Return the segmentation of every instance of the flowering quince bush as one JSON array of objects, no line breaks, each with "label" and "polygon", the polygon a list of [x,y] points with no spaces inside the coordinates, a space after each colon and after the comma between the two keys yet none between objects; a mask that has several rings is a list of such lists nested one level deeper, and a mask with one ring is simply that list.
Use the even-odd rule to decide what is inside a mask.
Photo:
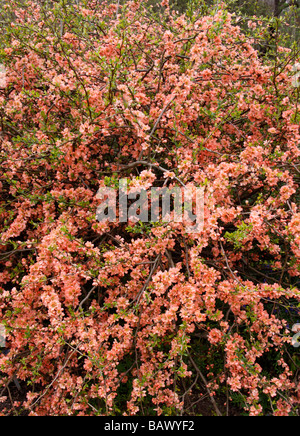
[{"label": "flowering quince bush", "polygon": [[[9,352],[0,354],[0,401],[9,400],[9,387],[15,376],[26,390],[26,399],[11,406],[31,415],[170,415],[196,413],[201,399],[211,404],[212,414],[229,414],[233,404],[247,415],[297,415],[300,397],[298,374],[299,355],[292,345],[292,325],[299,321],[300,283],[299,90],[293,86],[293,65],[300,60],[293,51],[277,46],[276,59],[262,61],[255,47],[260,27],[250,26],[257,35],[243,33],[223,3],[201,12],[201,5],[191,14],[181,15],[171,10],[167,1],[162,2],[163,16],[145,8],[145,2],[134,0],[122,5],[94,1],[69,3],[62,2],[11,1],[1,13],[1,20],[7,23],[1,37],[0,62],[5,66],[6,80],[0,91],[1,166],[0,181],[0,319],[6,330]],[[202,232],[189,234],[184,223],[143,223],[97,222],[98,189],[104,186],[117,187],[119,178],[128,178],[131,192],[158,186],[205,186],[205,220]],[[4,407],[1,414],[12,413]]]}]

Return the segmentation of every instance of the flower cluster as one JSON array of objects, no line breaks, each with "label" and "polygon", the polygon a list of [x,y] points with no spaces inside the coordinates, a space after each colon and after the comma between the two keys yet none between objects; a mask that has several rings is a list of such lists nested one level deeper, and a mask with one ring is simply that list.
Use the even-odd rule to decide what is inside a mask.
[{"label": "flower cluster", "polygon": [[[19,407],[34,416],[50,415],[172,414],[195,411],[193,398],[207,395],[215,414],[226,413],[219,403],[224,394],[251,415],[265,414],[284,415],[295,413],[299,404],[298,368],[299,360],[291,343],[291,326],[299,321],[300,198],[299,181],[300,132],[296,90],[290,81],[294,55],[286,50],[279,51],[280,69],[264,63],[250,38],[245,36],[223,4],[205,15],[181,16],[172,12],[168,1],[161,2],[166,11],[161,20],[156,20],[140,0],[134,0],[118,6],[94,1],[80,2],[61,8],[59,2],[51,4],[31,0],[20,3],[12,0],[6,8],[7,30],[0,35],[2,49],[0,56],[6,71],[5,87],[0,86],[1,133],[0,208],[0,322],[6,327],[8,352],[0,355],[0,401],[5,401],[7,388],[15,375],[26,388],[27,398]],[[121,177],[131,178],[128,188],[131,193],[154,186],[205,186],[205,223],[202,232],[188,234],[183,223],[99,223],[96,218],[98,186],[115,185]],[[10,26],[10,12],[16,18]]]}]

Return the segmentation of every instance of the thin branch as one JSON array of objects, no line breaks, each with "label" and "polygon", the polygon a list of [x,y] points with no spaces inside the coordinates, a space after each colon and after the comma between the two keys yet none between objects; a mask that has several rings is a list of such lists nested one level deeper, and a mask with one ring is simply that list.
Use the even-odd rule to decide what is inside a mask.
[{"label": "thin branch", "polygon": [[[163,109],[155,123],[151,131],[149,137],[149,141],[156,130],[159,123],[164,114],[176,97],[177,96],[173,96],[171,100],[170,101]],[[142,150],[139,157],[139,160],[142,159],[143,155],[143,150]]]},{"label": "thin branch", "polygon": [[184,237],[183,239],[185,250],[186,267],[187,269],[188,277],[189,279],[191,275],[189,267],[189,257],[188,248]]},{"label": "thin branch", "polygon": [[161,259],[161,252],[156,258],[156,259],[151,270],[146,282],[141,290],[138,294],[136,298],[133,300],[132,304],[136,302],[139,303],[140,299],[141,299],[142,295],[146,290],[152,278],[152,277],[156,270],[158,266]]},{"label": "thin branch", "polygon": [[72,356],[76,353],[79,347],[82,344],[81,341],[69,356],[66,360],[62,367],[58,372],[56,376],[52,381],[47,387],[45,390],[30,407],[30,409],[42,399],[47,393],[60,376],[63,372]]},{"label": "thin branch", "polygon": [[[150,168],[154,168],[158,169],[163,172],[167,172],[171,170],[161,167],[160,165],[151,163],[146,161],[141,160],[137,160],[139,161],[134,162],[122,167],[119,171],[119,172],[122,171],[129,169],[135,168],[136,166],[143,165],[149,166]],[[185,186],[185,184],[176,176],[174,176],[174,179],[178,181],[184,188]]]},{"label": "thin branch", "polygon": [[203,374],[193,359],[189,351],[187,351],[190,361],[202,380],[205,386],[210,398],[212,404],[217,415],[218,416],[222,416],[222,414],[219,409],[213,396],[208,386],[207,380],[205,378]]},{"label": "thin branch", "polygon": [[99,285],[94,286],[92,289],[91,289],[87,295],[81,302],[78,307],[77,312],[82,309],[83,305],[88,299],[93,292],[97,287]]}]

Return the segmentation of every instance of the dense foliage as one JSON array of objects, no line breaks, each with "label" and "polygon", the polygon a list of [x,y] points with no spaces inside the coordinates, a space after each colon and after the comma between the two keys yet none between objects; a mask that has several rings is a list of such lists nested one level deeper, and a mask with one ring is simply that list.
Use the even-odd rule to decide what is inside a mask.
[{"label": "dense foliage", "polygon": [[[163,14],[145,8],[142,1],[134,0],[122,5],[94,1],[70,3],[25,1],[21,3],[12,0],[1,15],[4,31],[1,35],[0,61],[7,69],[6,83],[0,90],[0,233],[0,318],[6,327],[9,352],[0,355],[0,398],[5,403],[14,376],[27,391],[26,400],[13,404],[14,412],[36,415],[200,414],[203,401],[211,403],[214,414],[232,414],[232,406],[247,414],[297,415],[300,396],[298,380],[299,354],[292,344],[292,326],[299,321],[300,283],[299,92],[292,67],[299,61],[299,52],[276,45],[268,61],[260,55],[258,42],[265,32],[258,18],[249,22],[247,33],[239,27],[240,18],[220,3],[208,8],[200,4],[183,15],[171,11],[166,0],[162,1]],[[202,233],[188,234],[182,223],[99,223],[96,218],[99,186],[117,186],[120,177],[129,177],[134,188],[180,184],[205,187],[205,224]]]}]

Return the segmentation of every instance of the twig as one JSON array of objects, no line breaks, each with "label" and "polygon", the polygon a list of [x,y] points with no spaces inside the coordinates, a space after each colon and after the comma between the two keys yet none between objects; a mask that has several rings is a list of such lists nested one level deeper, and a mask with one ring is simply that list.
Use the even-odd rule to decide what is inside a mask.
[{"label": "twig", "polygon": [[56,376],[52,381],[47,387],[43,393],[43,394],[38,397],[37,400],[29,407],[31,408],[41,400],[47,393],[60,376],[64,370],[72,356],[76,353],[78,349],[81,344],[81,341],[74,350],[69,356],[66,360],[62,367],[58,372]]},{"label": "twig", "polygon": [[189,279],[191,275],[190,273],[189,264],[189,259],[188,248],[184,237],[183,239],[185,250],[186,265],[188,276]]},{"label": "twig", "polygon": [[190,351],[187,351],[189,358],[193,366],[199,375],[203,382],[209,395],[211,402],[214,408],[217,415],[218,416],[222,416],[222,414],[219,409],[213,396],[208,386],[208,384],[204,376],[193,359],[189,352]]},{"label": "twig", "polygon": [[81,302],[78,307],[77,312],[81,309],[82,309],[83,304],[86,302],[92,293],[97,287],[99,285],[97,285],[95,286],[91,289],[87,295]]},{"label": "twig", "polygon": [[166,254],[167,259],[168,257],[169,267],[174,268],[175,266],[172,256],[169,250],[167,248],[165,252]]},{"label": "twig", "polygon": [[[119,172],[122,171],[129,169],[135,168],[136,166],[143,165],[149,166],[151,168],[156,168],[163,172],[168,172],[169,170],[162,167],[160,165],[151,163],[146,161],[141,160],[137,160],[139,161],[133,162],[123,167],[119,170]],[[184,188],[185,186],[185,185],[178,177],[174,176],[174,179],[178,181]]]},{"label": "twig", "polygon": [[139,303],[140,300],[143,293],[144,293],[148,286],[151,280],[153,275],[157,268],[161,259],[161,254],[159,254],[156,259],[151,270],[146,282],[141,290],[138,294],[136,298],[133,300],[132,304],[136,302]]},{"label": "twig", "polygon": [[[160,114],[153,127],[149,135],[149,141],[156,130],[159,123],[162,117],[171,104],[174,100],[176,96],[173,96],[169,103],[165,106]],[[139,156],[139,160],[142,159],[143,155],[143,150],[142,150]]]},{"label": "twig", "polygon": [[186,390],[182,396],[182,400],[183,404],[181,412],[181,416],[183,415],[184,403],[186,395],[191,391],[196,384],[198,380],[199,376],[199,375],[197,372],[196,378],[191,386]]}]

